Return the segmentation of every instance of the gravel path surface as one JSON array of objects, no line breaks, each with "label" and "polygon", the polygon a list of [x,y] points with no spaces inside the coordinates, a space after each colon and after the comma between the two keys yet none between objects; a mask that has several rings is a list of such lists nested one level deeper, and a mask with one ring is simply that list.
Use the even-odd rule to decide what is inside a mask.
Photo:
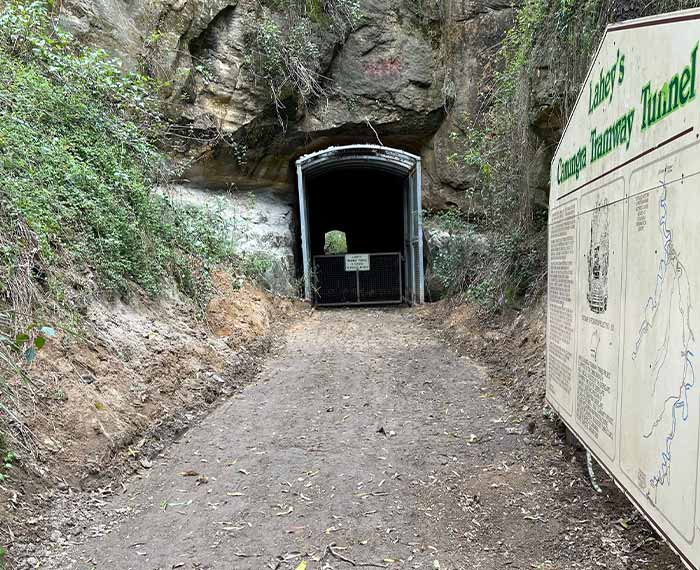
[{"label": "gravel path surface", "polygon": [[410,309],[382,310],[355,309],[318,312],[289,329],[285,347],[268,363],[256,382],[219,408],[125,486],[124,491],[92,506],[84,529],[59,531],[49,556],[34,557],[42,569],[159,570],[186,569],[237,570],[279,569],[340,570],[356,567],[449,570],[480,568],[680,568],[676,559],[604,478],[602,496],[592,492],[580,464],[545,421],[521,423],[516,412],[498,400],[498,390],[470,360],[454,355]]}]

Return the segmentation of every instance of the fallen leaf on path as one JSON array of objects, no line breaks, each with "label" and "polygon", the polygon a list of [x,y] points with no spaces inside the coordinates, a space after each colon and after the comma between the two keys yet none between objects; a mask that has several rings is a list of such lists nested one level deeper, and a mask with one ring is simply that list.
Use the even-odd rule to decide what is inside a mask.
[{"label": "fallen leaf on path", "polygon": [[[190,506],[193,502],[192,500],[189,500],[185,502],[181,502],[171,503],[165,502],[167,506],[172,507],[186,506]],[[165,511],[165,506],[164,509]]]},{"label": "fallen leaf on path", "polygon": [[276,516],[285,516],[291,514],[293,511],[294,510],[292,506],[291,506],[285,511],[276,513]]}]

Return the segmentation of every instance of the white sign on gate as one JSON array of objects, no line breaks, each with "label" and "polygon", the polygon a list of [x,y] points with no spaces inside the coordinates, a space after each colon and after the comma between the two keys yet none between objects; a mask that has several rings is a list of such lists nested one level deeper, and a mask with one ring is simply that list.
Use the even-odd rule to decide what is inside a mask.
[{"label": "white sign on gate", "polygon": [[699,446],[700,442],[700,69],[700,9],[617,24],[607,30],[552,163],[549,232],[547,400],[640,509],[693,568],[700,568]]},{"label": "white sign on gate", "polygon": [[370,258],[369,254],[349,254],[345,256],[345,271],[370,271]]}]

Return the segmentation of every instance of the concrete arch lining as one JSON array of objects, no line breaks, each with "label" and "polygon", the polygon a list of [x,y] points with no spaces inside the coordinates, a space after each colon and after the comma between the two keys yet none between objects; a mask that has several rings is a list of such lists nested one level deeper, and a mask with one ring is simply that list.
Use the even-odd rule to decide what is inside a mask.
[{"label": "concrete arch lining", "polygon": [[308,301],[313,301],[314,297],[312,284],[312,257],[310,249],[310,220],[308,206],[307,186],[316,178],[334,171],[367,170],[388,173],[404,179],[404,249],[402,253],[405,264],[405,301],[412,305],[424,302],[424,284],[422,222],[422,192],[421,161],[420,157],[401,150],[383,146],[366,144],[332,147],[300,157],[296,162],[296,170],[298,187],[305,297]]}]

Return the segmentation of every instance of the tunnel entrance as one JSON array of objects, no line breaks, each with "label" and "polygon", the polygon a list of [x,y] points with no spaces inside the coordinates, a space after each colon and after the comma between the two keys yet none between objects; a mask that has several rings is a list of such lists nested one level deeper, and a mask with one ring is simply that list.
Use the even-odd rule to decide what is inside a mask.
[{"label": "tunnel entrance", "polygon": [[[402,303],[416,304],[424,301],[421,190],[421,165],[419,157],[400,150],[374,145],[352,145],[331,148],[301,157],[296,163],[299,200],[305,298],[318,305],[336,305]],[[344,233],[346,248],[344,254],[328,250],[328,238],[333,232]]]}]

